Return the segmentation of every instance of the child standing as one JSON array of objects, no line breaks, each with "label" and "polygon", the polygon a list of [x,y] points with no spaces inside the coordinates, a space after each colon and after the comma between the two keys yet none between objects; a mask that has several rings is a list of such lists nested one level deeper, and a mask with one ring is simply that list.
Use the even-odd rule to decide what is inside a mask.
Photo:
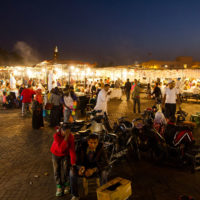
[{"label": "child standing", "polygon": [[[71,127],[69,123],[64,123],[58,132],[54,134],[54,139],[53,143],[51,147],[52,157],[53,166],[54,170],[54,174],[56,183],[56,188],[57,188],[56,192],[56,196],[62,196],[63,192],[63,187],[64,189],[64,194],[68,194],[70,190],[70,186],[68,178],[68,158],[70,155],[71,161],[71,165],[74,166],[76,161],[75,146],[74,141],[74,137],[71,133],[70,129]],[[64,178],[63,182],[61,179],[61,172],[63,172]]]},{"label": "child standing", "polygon": [[6,109],[7,107],[8,102],[7,101],[6,94],[7,94],[4,90],[3,95],[3,108]]}]

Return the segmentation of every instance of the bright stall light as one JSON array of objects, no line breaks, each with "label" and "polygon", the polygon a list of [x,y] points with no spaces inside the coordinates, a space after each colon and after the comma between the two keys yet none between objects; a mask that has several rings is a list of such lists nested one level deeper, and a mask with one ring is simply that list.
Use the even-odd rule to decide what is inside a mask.
[{"label": "bright stall light", "polygon": [[96,71],[96,75],[97,77],[101,76],[101,75],[100,71]]},{"label": "bright stall light", "polygon": [[62,76],[62,71],[60,69],[57,73],[57,76],[60,77]]},{"label": "bright stall light", "polygon": [[72,66],[70,66],[70,69],[73,70],[75,68],[72,64]]},{"label": "bright stall light", "polygon": [[55,68],[55,71],[58,72],[61,70],[59,68]]},{"label": "bright stall light", "polygon": [[88,73],[92,70],[90,68],[87,68],[87,73]]},{"label": "bright stall light", "polygon": [[85,76],[85,72],[83,70],[81,73],[81,76]]},{"label": "bright stall light", "polygon": [[129,73],[131,77],[132,76],[134,75],[134,71],[130,71]]},{"label": "bright stall light", "polygon": [[15,71],[13,72],[15,76],[19,75],[19,72],[17,70],[13,70]]},{"label": "bright stall light", "polygon": [[27,71],[27,75],[30,77],[32,77],[33,73],[29,68]]}]

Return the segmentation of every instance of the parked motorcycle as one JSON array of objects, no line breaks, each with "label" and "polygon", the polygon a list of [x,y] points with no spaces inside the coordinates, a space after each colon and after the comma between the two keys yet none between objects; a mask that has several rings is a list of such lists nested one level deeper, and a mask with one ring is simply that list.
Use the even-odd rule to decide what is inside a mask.
[{"label": "parked motorcycle", "polygon": [[[105,122],[105,126],[107,131],[107,135],[106,140],[104,143],[108,153],[109,161],[111,165],[117,161],[118,161],[124,158],[128,160],[128,161],[132,161],[134,156],[135,157],[140,160],[140,156],[137,145],[134,139],[135,139],[133,133],[132,134],[133,124],[127,120],[126,121],[126,117],[123,117],[119,118],[117,122],[115,122],[113,127],[111,128],[108,121],[108,117],[105,113],[105,119],[104,117]],[[110,127],[112,130],[112,132],[110,132]]]},{"label": "parked motorcycle", "polygon": [[167,126],[161,127],[160,130],[164,129],[164,133],[159,132],[158,130],[154,128],[152,119],[151,115],[147,115],[150,116],[142,120],[147,124],[143,124],[140,129],[136,127],[136,133],[139,139],[138,146],[141,151],[151,152],[152,159],[158,163],[166,162],[175,164],[179,166],[189,165],[193,169],[197,167],[194,167],[200,164],[199,159],[193,159],[198,155],[200,151],[196,149],[199,147],[194,146],[194,140],[192,132],[192,127],[184,125],[177,125],[173,123],[169,122]]}]

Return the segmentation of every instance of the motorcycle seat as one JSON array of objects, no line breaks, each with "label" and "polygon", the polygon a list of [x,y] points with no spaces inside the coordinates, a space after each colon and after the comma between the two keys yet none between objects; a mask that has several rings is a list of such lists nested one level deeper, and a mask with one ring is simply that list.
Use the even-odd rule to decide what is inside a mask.
[{"label": "motorcycle seat", "polygon": [[83,135],[91,133],[91,130],[89,129],[85,129],[87,130],[78,131],[78,134]]},{"label": "motorcycle seat", "polygon": [[77,124],[84,124],[86,122],[83,120],[75,120],[74,123]]},{"label": "motorcycle seat", "polygon": [[185,125],[186,126],[176,125],[176,131],[179,131],[190,130],[191,128]]}]

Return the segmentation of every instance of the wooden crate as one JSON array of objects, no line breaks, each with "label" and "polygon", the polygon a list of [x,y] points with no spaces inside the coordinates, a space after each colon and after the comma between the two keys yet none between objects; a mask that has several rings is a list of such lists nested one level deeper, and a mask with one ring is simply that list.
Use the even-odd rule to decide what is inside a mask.
[{"label": "wooden crate", "polygon": [[118,177],[114,179],[105,184],[97,189],[97,199],[100,200],[125,200],[129,198],[132,194],[131,183],[129,180]]}]

